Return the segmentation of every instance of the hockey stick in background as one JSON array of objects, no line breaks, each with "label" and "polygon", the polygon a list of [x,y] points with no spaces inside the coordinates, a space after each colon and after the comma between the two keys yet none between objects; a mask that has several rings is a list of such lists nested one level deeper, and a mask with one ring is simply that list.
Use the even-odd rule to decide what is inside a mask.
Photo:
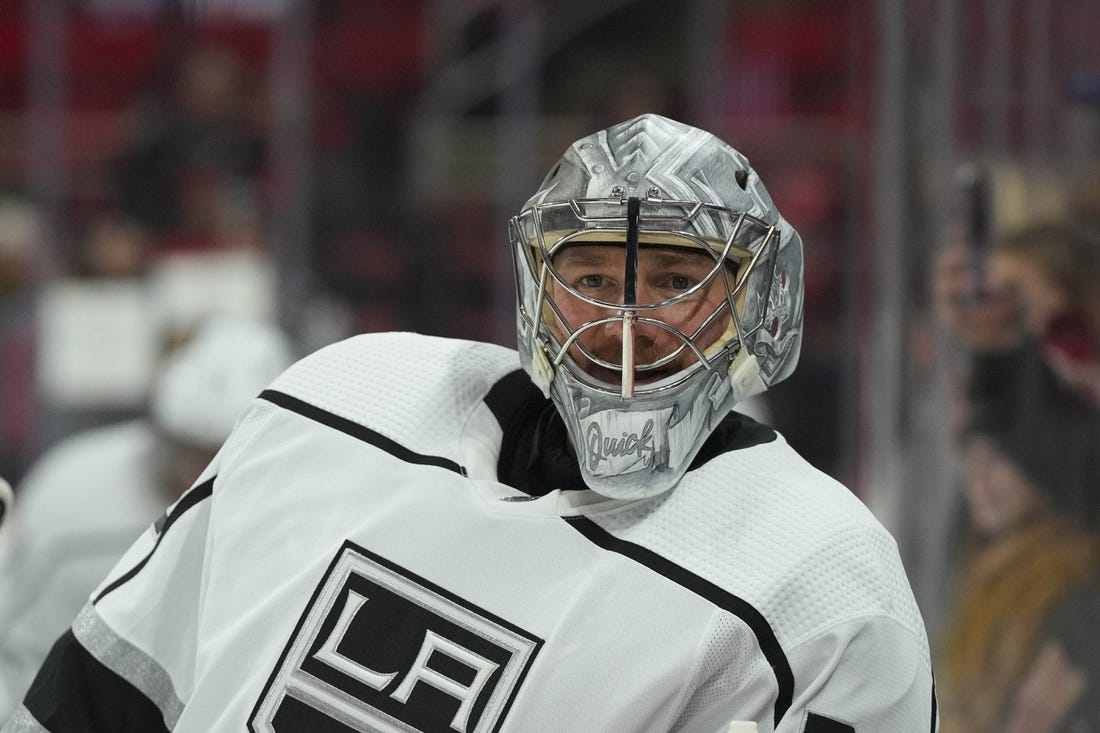
[{"label": "hockey stick in background", "polygon": [[956,172],[956,180],[960,196],[960,217],[964,226],[966,240],[976,284],[975,296],[981,296],[986,288],[987,264],[992,226],[993,181],[990,172],[986,166],[976,162],[963,164]]}]

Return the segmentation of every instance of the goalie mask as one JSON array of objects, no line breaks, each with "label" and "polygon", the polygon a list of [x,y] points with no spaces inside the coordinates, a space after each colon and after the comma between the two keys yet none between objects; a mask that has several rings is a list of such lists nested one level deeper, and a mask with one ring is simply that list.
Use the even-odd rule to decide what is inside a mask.
[{"label": "goalie mask", "polygon": [[587,485],[602,495],[623,500],[650,497],[672,488],[681,478],[711,432],[738,402],[789,376],[798,359],[802,323],[802,258],[800,237],[779,214],[746,157],[709,133],[656,115],[644,115],[576,141],[552,169],[538,191],[509,223],[518,287],[518,345],[524,369],[555,404],[564,421]]}]

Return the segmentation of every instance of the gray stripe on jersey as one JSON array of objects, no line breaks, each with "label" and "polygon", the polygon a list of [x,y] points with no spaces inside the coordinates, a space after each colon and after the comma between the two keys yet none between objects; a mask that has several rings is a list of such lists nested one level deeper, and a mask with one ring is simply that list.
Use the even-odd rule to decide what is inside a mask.
[{"label": "gray stripe on jersey", "polygon": [[3,733],[48,733],[47,729],[38,722],[25,706],[21,705],[3,728]]},{"label": "gray stripe on jersey", "polygon": [[106,624],[90,603],[85,606],[72,625],[72,632],[81,645],[105,666],[126,680],[158,707],[168,730],[174,729],[183,709],[183,704],[177,696],[169,675],[154,659],[129,643]]}]

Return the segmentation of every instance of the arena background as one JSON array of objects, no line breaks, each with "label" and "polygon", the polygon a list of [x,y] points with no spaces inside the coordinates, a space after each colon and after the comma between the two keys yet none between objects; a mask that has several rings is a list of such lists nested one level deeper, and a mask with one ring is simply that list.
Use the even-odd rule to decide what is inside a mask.
[{"label": "arena background", "polygon": [[16,484],[30,461],[57,438],[140,410],[163,345],[209,309],[239,310],[280,321],[304,352],[356,332],[398,329],[513,344],[513,289],[505,223],[572,139],[646,110],[712,130],[749,156],[780,209],[803,235],[807,263],[805,341],[799,371],[766,397],[773,422],[814,464],[848,484],[896,534],[931,631],[935,631],[958,493],[951,435],[956,428],[958,361],[929,308],[928,267],[966,203],[958,172],[970,163],[994,174],[993,227],[1058,210],[1090,187],[1100,155],[1100,6],[1093,0],[685,0],[677,4],[652,0],[192,0],[8,0],[0,17],[0,473]]}]

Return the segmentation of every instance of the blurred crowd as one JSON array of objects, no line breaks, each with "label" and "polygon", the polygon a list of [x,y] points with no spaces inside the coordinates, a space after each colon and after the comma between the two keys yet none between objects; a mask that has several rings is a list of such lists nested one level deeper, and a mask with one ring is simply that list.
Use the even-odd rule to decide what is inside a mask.
[{"label": "blurred crowd", "polygon": [[[55,210],[22,185],[8,185],[0,194],[0,473],[15,486],[16,504],[0,533],[0,722],[12,713],[56,637],[66,629],[101,579],[142,531],[151,526],[197,477],[229,433],[241,408],[308,347],[304,334],[288,335],[281,324],[278,271],[266,222],[270,219],[270,157],[262,79],[241,44],[187,43],[157,69],[166,78],[112,111],[112,145],[84,166],[74,166],[74,185]],[[327,321],[334,329],[310,337],[325,341],[345,335],[347,317],[336,311]]]},{"label": "blurred crowd", "polygon": [[[308,170],[292,172],[313,184],[302,232],[309,240],[290,244],[302,253],[295,292],[284,289],[287,273],[280,273],[272,222],[286,205],[286,176],[271,149],[273,119],[269,59],[275,30],[268,26],[230,26],[206,37],[198,27],[177,27],[183,37],[148,50],[121,43],[115,65],[131,63],[132,95],[83,103],[106,107],[72,114],[73,125],[105,128],[74,133],[73,138],[94,137],[94,156],[67,149],[61,160],[70,183],[59,201],[44,200],[18,171],[0,171],[0,473],[16,485],[32,460],[55,441],[78,430],[142,413],[159,362],[209,316],[220,313],[287,326],[302,351],[360,331],[423,326],[418,297],[438,285],[412,275],[425,250],[412,245],[420,237],[396,211],[402,185],[397,151],[403,150],[395,120],[403,100],[392,98],[385,81],[317,85],[331,96],[318,95]],[[285,305],[292,299],[300,310],[289,315]],[[359,38],[344,39],[345,54]]]},{"label": "blurred crowd", "polygon": [[935,311],[957,351],[959,415],[954,421],[960,481],[958,546],[937,671],[944,733],[1100,731],[1100,673],[1092,624],[1100,610],[1100,289],[1100,211],[1095,209],[1097,183],[1085,181],[1059,196],[1030,183],[1020,205],[1010,206],[1011,167],[1003,163],[988,170],[985,223],[962,222],[936,257],[932,278]]},{"label": "blurred crowd", "polygon": [[[28,194],[12,191],[0,203],[0,332],[4,357],[0,420],[4,433],[1,471],[17,480],[27,466],[20,463],[54,439],[77,429],[142,411],[158,360],[208,316],[221,312],[268,322],[276,321],[274,268],[266,245],[260,201],[265,139],[248,115],[247,85],[239,60],[222,49],[210,46],[183,57],[169,95],[159,104],[133,110],[134,120],[116,149],[105,157],[103,191],[96,197],[75,197],[63,208],[64,219],[48,230],[45,212]],[[41,255],[50,249],[59,254],[48,279],[42,278]],[[36,374],[36,390],[26,381]]]}]

